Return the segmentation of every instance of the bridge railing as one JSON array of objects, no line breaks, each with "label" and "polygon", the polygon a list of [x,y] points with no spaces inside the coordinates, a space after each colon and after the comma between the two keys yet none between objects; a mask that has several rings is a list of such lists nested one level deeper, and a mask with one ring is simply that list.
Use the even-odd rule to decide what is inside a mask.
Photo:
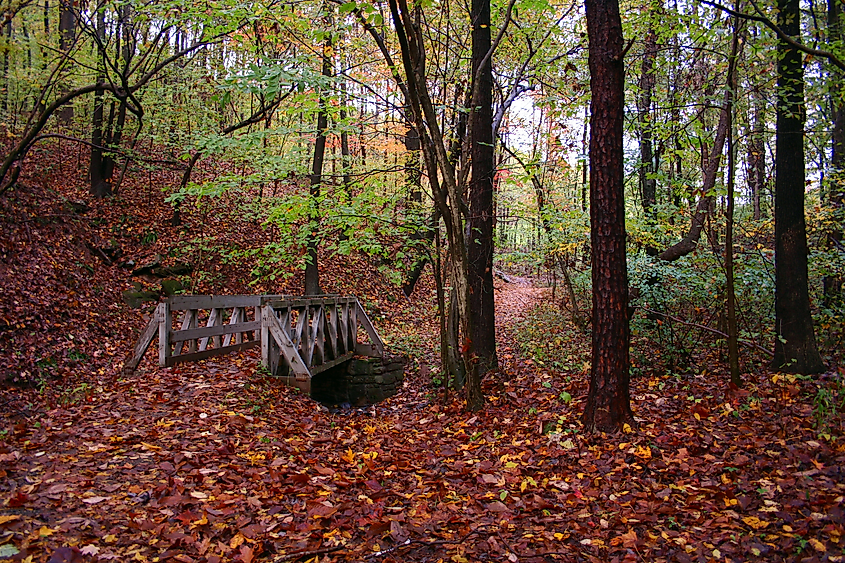
[{"label": "bridge railing", "polygon": [[[262,363],[272,374],[290,378],[291,383],[305,390],[312,376],[349,359],[354,355],[383,356],[385,347],[357,298],[336,296],[300,297],[277,295],[247,295],[229,296],[199,295],[195,296],[174,296],[159,304],[124,369],[134,372],[155,337],[159,342],[159,365],[168,366],[229,353],[261,345]],[[363,335],[369,339],[369,343],[359,342],[359,326]]]}]

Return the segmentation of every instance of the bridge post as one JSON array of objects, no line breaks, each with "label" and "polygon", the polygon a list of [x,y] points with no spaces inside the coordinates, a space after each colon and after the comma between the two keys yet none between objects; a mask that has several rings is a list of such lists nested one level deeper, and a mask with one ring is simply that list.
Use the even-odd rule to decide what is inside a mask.
[{"label": "bridge post", "polygon": [[159,365],[163,367],[167,366],[168,361],[171,356],[170,339],[172,321],[170,305],[169,299],[162,302],[157,309],[158,314],[159,334]]}]

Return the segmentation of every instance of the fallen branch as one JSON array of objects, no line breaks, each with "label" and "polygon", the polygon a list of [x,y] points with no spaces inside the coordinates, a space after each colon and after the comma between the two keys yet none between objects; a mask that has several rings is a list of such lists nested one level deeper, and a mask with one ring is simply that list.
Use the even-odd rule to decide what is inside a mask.
[{"label": "fallen branch", "polygon": [[327,554],[338,551],[345,547],[339,544],[338,546],[322,548],[313,550],[309,550],[280,555],[273,559],[273,563],[277,563],[285,561],[291,561],[303,558],[310,558],[314,556]]},{"label": "fallen branch", "polygon": [[[688,322],[667,314],[652,310],[642,306],[634,306],[633,309],[639,309],[646,312],[663,318],[668,319],[683,325],[701,329],[702,330],[712,333],[727,339],[730,336],[723,332],[701,324]],[[774,353],[754,342],[743,339],[737,339],[737,342],[749,347],[753,348],[773,358]]]}]

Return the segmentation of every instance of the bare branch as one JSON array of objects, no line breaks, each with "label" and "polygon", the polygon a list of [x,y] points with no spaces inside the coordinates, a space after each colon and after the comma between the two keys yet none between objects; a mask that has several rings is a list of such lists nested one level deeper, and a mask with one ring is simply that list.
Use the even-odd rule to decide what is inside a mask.
[{"label": "bare branch", "polygon": [[730,8],[709,0],[700,0],[700,2],[723,11],[732,16],[761,23],[771,29],[779,38],[792,47],[809,55],[826,59],[832,64],[841,70],[845,71],[845,63],[835,54],[829,51],[809,47],[797,41],[785,33],[781,28],[762,13],[756,4],[751,0],[751,2],[758,14],[757,16],[736,11]]}]

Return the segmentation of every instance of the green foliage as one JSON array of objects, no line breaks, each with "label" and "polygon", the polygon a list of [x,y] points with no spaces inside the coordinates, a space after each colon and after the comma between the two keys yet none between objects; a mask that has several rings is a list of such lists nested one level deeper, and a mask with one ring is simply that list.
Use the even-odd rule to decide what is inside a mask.
[{"label": "green foliage", "polygon": [[527,314],[524,319],[516,324],[514,331],[514,335],[521,352],[522,357],[529,359],[538,365],[562,371],[581,371],[583,366],[579,361],[579,351],[573,349],[572,343],[581,340],[582,336],[577,334],[577,329],[565,317],[558,308],[550,303],[542,303]]}]

